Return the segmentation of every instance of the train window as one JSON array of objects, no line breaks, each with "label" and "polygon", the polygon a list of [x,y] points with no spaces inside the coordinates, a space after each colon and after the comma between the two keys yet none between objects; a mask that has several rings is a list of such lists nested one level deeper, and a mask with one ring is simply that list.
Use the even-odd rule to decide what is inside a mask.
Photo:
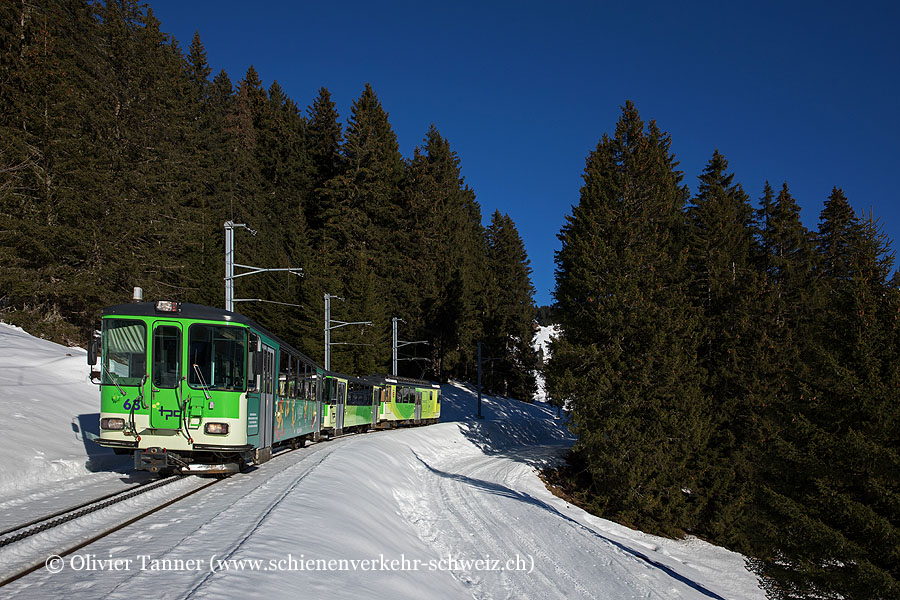
[{"label": "train window", "polygon": [[146,325],[143,321],[118,319],[104,319],[102,325],[102,350],[103,384],[138,385],[146,374]]},{"label": "train window", "polygon": [[363,384],[354,382],[350,382],[347,400],[347,405],[360,406],[370,406],[372,403],[372,388]]},{"label": "train window", "polygon": [[274,362],[274,354],[267,346],[267,350],[264,352],[263,365],[263,393],[267,395],[272,394],[272,378]]},{"label": "train window", "polygon": [[259,339],[257,335],[253,333],[249,333],[249,342],[247,368],[248,391],[256,391],[258,388],[257,357],[259,354]]},{"label": "train window", "polygon": [[279,374],[280,385],[279,394],[285,397],[293,398],[302,397],[300,390],[303,380],[303,373],[300,371],[305,367],[297,355],[282,349],[280,364],[280,376]]},{"label": "train window", "polygon": [[401,403],[407,403],[407,404],[416,402],[415,396],[416,392],[412,388],[402,387],[397,387],[397,398],[396,402]]},{"label": "train window", "polygon": [[307,400],[314,401],[318,400],[317,394],[318,382],[317,373],[313,367],[309,367],[307,373],[307,384],[306,388],[307,394]]},{"label": "train window", "polygon": [[291,369],[291,356],[283,347],[279,354],[279,371],[277,396],[286,397],[289,395],[289,384]]},{"label": "train window", "polygon": [[194,324],[189,328],[189,364],[188,382],[191,387],[220,390],[243,391],[245,383],[245,366],[246,330],[239,327]]},{"label": "train window", "polygon": [[308,364],[304,363],[304,369],[303,378],[301,384],[301,398],[305,400],[315,400],[315,393],[314,389],[315,383],[313,376],[314,374]]},{"label": "train window", "polygon": [[161,325],[154,328],[153,337],[153,358],[152,381],[157,388],[176,388],[179,382],[181,370],[181,330],[178,326]]},{"label": "train window", "polygon": [[290,390],[290,398],[298,398],[298,389],[300,380],[299,371],[302,367],[302,366],[298,357],[292,354],[292,369],[289,382]]}]

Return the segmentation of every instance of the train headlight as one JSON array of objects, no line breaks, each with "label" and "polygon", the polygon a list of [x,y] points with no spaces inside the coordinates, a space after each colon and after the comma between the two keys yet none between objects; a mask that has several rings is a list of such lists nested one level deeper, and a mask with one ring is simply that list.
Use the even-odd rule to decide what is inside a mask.
[{"label": "train headlight", "polygon": [[125,420],[122,418],[101,418],[100,423],[101,429],[110,430],[124,430],[125,424]]},{"label": "train headlight", "polygon": [[206,434],[215,435],[227,435],[229,431],[229,425],[226,423],[221,423],[211,422],[205,424],[204,430]]}]

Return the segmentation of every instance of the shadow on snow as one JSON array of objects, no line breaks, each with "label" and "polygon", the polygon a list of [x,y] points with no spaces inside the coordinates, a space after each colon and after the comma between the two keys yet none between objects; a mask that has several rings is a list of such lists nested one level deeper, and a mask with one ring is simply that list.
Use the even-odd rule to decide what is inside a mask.
[{"label": "shadow on snow", "polygon": [[564,514],[549,504],[526,493],[517,491],[500,484],[458,474],[448,473],[432,467],[417,454],[413,452],[417,460],[421,462],[429,472],[439,477],[449,479],[498,496],[504,497],[534,506],[566,521],[583,532],[605,543],[613,546],[625,553],[659,570],[713,600],[726,600],[724,597],[710,590],[701,584],[679,573],[670,567],[651,558],[644,553],[629,547],[617,541],[603,535]]}]

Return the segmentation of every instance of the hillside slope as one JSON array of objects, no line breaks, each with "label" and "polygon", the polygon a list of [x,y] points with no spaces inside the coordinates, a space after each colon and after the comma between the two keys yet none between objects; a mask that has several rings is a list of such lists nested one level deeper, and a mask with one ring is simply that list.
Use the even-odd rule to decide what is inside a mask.
[{"label": "hillside slope", "polygon": [[[550,494],[535,471],[554,460],[572,441],[549,407],[490,397],[483,398],[484,419],[474,418],[477,400],[471,388],[455,383],[444,387],[443,422],[432,426],[349,436],[281,455],[251,471],[231,477],[185,503],[176,504],[76,553],[127,560],[128,569],[80,569],[70,558],[64,571],[54,574],[41,570],[6,587],[3,594],[30,599],[76,593],[92,597],[129,598],[151,589],[161,598],[267,598],[297,595],[337,598],[675,598],[762,598],[754,576],[745,570],[741,556],[696,540],[674,541],[644,534],[592,516]],[[106,456],[93,454],[76,437],[69,413],[88,420],[97,390],[84,381],[83,353],[49,344],[4,327],[18,349],[1,357],[0,397],[5,404],[41,399],[17,421],[16,444],[3,437],[2,450],[15,454],[23,498],[89,477],[128,478],[127,469],[92,472],[83,465],[102,463]],[[23,471],[28,465],[36,469],[60,462],[67,467],[55,471],[53,480]],[[15,502],[15,489],[8,488],[6,502]]]}]

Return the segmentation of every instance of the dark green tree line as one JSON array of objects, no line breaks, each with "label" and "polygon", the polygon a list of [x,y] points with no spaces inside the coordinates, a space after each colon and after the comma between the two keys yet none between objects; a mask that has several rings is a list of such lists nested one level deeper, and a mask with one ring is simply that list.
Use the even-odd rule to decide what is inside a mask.
[{"label": "dark green tree line", "polygon": [[[144,287],[146,296],[221,306],[224,294],[224,221],[246,222],[258,235],[236,230],[236,262],[268,268],[301,267],[304,278],[275,272],[236,280],[236,297],[265,300],[235,306],[321,362],[323,358],[324,293],[345,298],[333,304],[333,318],[374,324],[336,330],[333,367],[356,374],[388,371],[391,317],[404,318],[402,339],[430,342],[408,349],[403,374],[440,378],[473,376],[475,343],[484,333],[484,319],[499,317],[507,329],[497,334],[523,338],[533,316],[521,308],[499,306],[489,316],[474,298],[488,286],[488,243],[475,193],[464,184],[458,157],[433,125],[411,159],[403,159],[387,113],[371,85],[365,85],[344,126],[329,92],[323,87],[304,111],[275,80],[267,88],[253,66],[234,83],[223,70],[214,76],[198,32],[184,52],[147,7],[134,0],[4,2],[0,8],[0,303],[3,318],[58,340],[79,342],[104,306],[129,300],[132,286]],[[512,357],[521,353],[509,347],[512,377],[527,382],[531,365]],[[504,271],[527,266],[527,257],[509,254]],[[520,288],[530,306],[531,283]],[[514,388],[528,395],[528,385]]]},{"label": "dark green tree line", "polygon": [[839,188],[826,201],[817,233],[806,230],[787,184],[777,194],[767,182],[756,211],[717,150],[700,176],[697,195],[687,204],[667,138],[652,124],[645,128],[632,104],[627,103],[612,138],[605,136],[588,158],[580,198],[559,235],[563,245],[557,256],[556,316],[562,330],[547,371],[551,392],[570,406],[577,441],[570,459],[569,484],[586,504],[605,515],[669,534],[692,532],[746,553],[772,598],[893,598],[900,594],[900,442],[896,396],[900,361],[897,331],[900,300],[889,244],[874,218],[857,216]]}]

